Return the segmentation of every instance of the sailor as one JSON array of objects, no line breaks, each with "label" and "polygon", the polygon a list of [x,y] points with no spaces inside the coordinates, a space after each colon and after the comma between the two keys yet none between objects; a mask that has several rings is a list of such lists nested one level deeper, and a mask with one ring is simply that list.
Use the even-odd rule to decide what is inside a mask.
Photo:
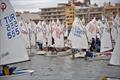
[{"label": "sailor", "polygon": [[43,50],[43,43],[40,39],[38,42],[36,42],[40,50]]},{"label": "sailor", "polygon": [[3,75],[5,76],[10,75],[10,73],[9,66],[5,65],[3,65]]},{"label": "sailor", "polygon": [[85,60],[89,59],[88,58],[88,57],[93,58],[93,52],[89,50],[86,51]]},{"label": "sailor", "polygon": [[96,51],[99,52],[100,52],[100,45],[101,43],[99,38],[96,38]]},{"label": "sailor", "polygon": [[95,43],[95,38],[92,38],[91,46],[90,47],[90,51],[95,51],[96,50]]},{"label": "sailor", "polygon": [[55,43],[53,36],[52,39],[52,45],[56,44]]},{"label": "sailor", "polygon": [[3,75],[5,76],[14,74],[13,73],[13,71],[17,68],[15,67],[10,67],[6,65],[3,65]]}]

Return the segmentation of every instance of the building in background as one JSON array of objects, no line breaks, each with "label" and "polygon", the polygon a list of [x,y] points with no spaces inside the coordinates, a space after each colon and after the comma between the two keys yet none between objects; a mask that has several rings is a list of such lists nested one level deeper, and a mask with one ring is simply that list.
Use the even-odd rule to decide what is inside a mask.
[{"label": "building in background", "polygon": [[83,17],[85,19],[85,23],[87,23],[89,19],[88,15],[89,17],[89,7],[82,7],[76,6],[75,8],[76,16],[80,18],[82,20]]},{"label": "building in background", "polygon": [[47,22],[54,20],[55,22],[58,18],[61,22],[62,23],[66,24],[66,27],[67,25],[70,29],[71,28],[74,18],[74,14],[75,16],[74,11],[74,6],[73,6],[70,4],[58,4],[58,6],[56,7],[45,8],[41,8],[41,14],[40,12],[41,18],[41,19]]},{"label": "building in background", "polygon": [[103,13],[103,7],[99,7],[95,5],[93,7],[92,5],[89,9],[89,13],[88,16],[89,14],[88,18],[89,16],[88,22],[94,18],[94,17],[99,18],[100,18]]},{"label": "building in background", "polygon": [[109,21],[110,25],[111,24],[112,18],[116,16],[117,13],[120,13],[120,3],[116,3],[115,5],[112,5],[109,3],[104,4],[104,6],[99,6],[96,4],[92,5],[90,4],[90,0],[83,0],[83,2],[80,2],[80,0],[79,1],[77,0],[68,0],[68,3],[59,3],[56,7],[42,8],[41,7],[40,12],[36,13],[25,12],[21,13],[17,12],[17,17],[25,19],[25,21],[30,20],[32,20],[36,22],[40,20],[40,21],[44,21],[49,22],[53,20],[56,21],[58,19],[67,26],[69,30],[71,29],[73,21],[74,21],[74,17],[76,16],[80,18],[81,20],[84,16],[85,21],[85,25],[86,24],[95,17],[100,18],[102,14],[103,15],[106,16],[108,21]]},{"label": "building in background", "polygon": [[24,11],[23,13],[17,12],[16,13],[16,14],[18,21],[21,20],[22,20],[27,23],[31,22],[30,21],[30,20],[35,22],[37,25],[38,21],[41,21],[41,16],[40,18],[39,12],[33,13],[28,12],[30,11]]},{"label": "building in background", "polygon": [[105,16],[106,16],[109,23],[110,25],[112,22],[112,18],[115,18],[116,14],[120,14],[120,3],[116,3],[115,5],[111,5],[111,3],[107,3],[109,4],[105,4],[104,7],[103,12]]},{"label": "building in background", "polygon": [[39,9],[41,10],[40,14],[41,18],[41,20],[43,20],[47,22],[54,20],[55,22],[58,18],[61,22],[62,23],[64,23],[68,28],[70,30],[72,26],[72,24],[74,20],[75,15],[76,16],[75,12],[76,14],[75,10],[75,6],[83,6],[81,7],[86,6],[88,7],[90,4],[90,0],[85,0],[82,2],[75,0],[69,0],[68,3],[60,3],[55,7],[43,8]]},{"label": "building in background", "polygon": [[65,18],[65,23],[68,28],[68,30],[70,30],[72,26],[72,24],[74,20],[75,14],[74,5],[68,4],[65,6],[65,14],[66,20]]},{"label": "building in background", "polygon": [[90,0],[68,0],[68,3],[71,3],[75,5],[75,6],[88,7],[91,5]]},{"label": "building in background", "polygon": [[98,7],[95,3],[94,5],[87,7],[82,7],[76,6],[75,8],[76,16],[80,18],[80,19],[84,18],[85,20],[85,22],[86,24],[95,17],[99,18],[103,13],[103,7]]},{"label": "building in background", "polygon": [[64,6],[58,6],[56,7],[43,8],[39,9],[41,10],[40,14],[41,18],[41,20],[48,22],[54,20],[55,22],[58,18],[62,23],[65,19],[65,10]]}]

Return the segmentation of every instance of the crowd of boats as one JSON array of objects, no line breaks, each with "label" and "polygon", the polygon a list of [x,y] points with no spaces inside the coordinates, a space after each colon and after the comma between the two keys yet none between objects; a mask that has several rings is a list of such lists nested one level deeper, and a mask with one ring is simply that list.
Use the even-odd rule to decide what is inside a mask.
[{"label": "crowd of boats", "polygon": [[[47,54],[51,53],[51,55],[54,51],[58,51],[56,53],[67,50],[71,52],[70,48],[71,49],[74,49],[74,51],[79,49],[79,50],[84,52],[88,51],[92,51],[98,54],[99,54],[103,53],[107,51],[112,52],[113,48],[114,50],[115,43],[116,43],[119,31],[119,17],[118,13],[114,19],[113,17],[113,21],[111,25],[110,26],[105,16],[101,15],[101,19],[100,17],[99,19],[94,17],[87,25],[84,25],[85,21],[84,17],[82,20],[80,18],[76,17],[75,18],[70,31],[69,29],[68,31],[68,26],[67,26],[58,19],[55,21],[53,20],[48,23],[47,21],[47,23],[44,21],[40,21],[36,24],[34,21],[30,21],[29,19],[29,23],[26,23],[22,18],[19,22],[20,27],[22,35],[23,38],[26,46],[26,48],[30,48],[35,47],[38,49],[39,48],[38,54]],[[90,49],[94,48],[94,51]]]},{"label": "crowd of boats", "polygon": [[[29,73],[30,74],[34,72],[34,70],[14,70],[17,68],[10,68],[14,71],[12,71],[13,75],[7,74],[8,70],[6,65],[19,62],[25,61],[30,59],[29,56],[31,53],[31,51],[34,47],[37,50],[36,55],[39,54],[44,54],[48,56],[57,55],[68,55],[68,54],[72,55],[72,58],[79,57],[83,57],[87,60],[87,57],[92,57],[104,55],[110,55],[110,61],[109,63],[113,65],[120,65],[120,17],[118,13],[114,19],[113,17],[113,20],[112,25],[109,25],[107,20],[105,16],[101,14],[101,18],[98,19],[94,18],[86,25],[84,25],[85,21],[84,17],[82,20],[80,18],[76,17],[75,18],[70,31],[68,30],[68,26],[67,26],[58,19],[55,21],[53,20],[48,23],[44,21],[40,21],[36,24],[35,22],[30,20],[28,24],[22,19],[18,21],[17,20],[15,12],[12,6],[9,1],[10,0],[0,0],[1,11],[0,24],[0,65],[4,67],[0,69],[0,79],[3,80],[27,80],[28,75],[30,77]],[[30,52],[28,56],[28,54],[26,49],[30,49]],[[113,45],[113,40],[115,43],[115,45]],[[3,70],[4,72],[5,75],[3,75]]]}]

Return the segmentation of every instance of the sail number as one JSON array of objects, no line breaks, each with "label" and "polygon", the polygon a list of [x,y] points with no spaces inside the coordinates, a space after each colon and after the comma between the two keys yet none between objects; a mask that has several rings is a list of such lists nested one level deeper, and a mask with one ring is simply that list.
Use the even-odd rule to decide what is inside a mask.
[{"label": "sail number", "polygon": [[80,28],[76,26],[76,28],[75,26],[72,30],[72,34],[75,36],[80,37],[82,37],[80,36],[85,34],[85,31],[80,29]]},{"label": "sail number", "polygon": [[6,25],[7,35],[8,39],[11,39],[15,37],[20,34],[20,33],[16,19],[15,14],[13,13],[8,16],[5,16],[4,18]]}]

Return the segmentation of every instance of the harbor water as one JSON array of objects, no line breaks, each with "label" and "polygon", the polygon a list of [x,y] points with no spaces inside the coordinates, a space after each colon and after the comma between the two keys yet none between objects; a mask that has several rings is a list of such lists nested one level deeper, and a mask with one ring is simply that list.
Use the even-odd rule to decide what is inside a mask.
[{"label": "harbor water", "polygon": [[101,59],[97,60],[98,59],[91,61],[93,60],[89,60],[85,61],[84,59],[77,59],[73,60],[68,56],[62,56],[50,57],[38,55],[33,55],[30,57],[30,61],[28,61],[16,64],[12,64],[11,66],[16,66],[18,70],[19,69],[32,69],[36,71],[32,74],[32,80],[101,80],[101,79],[103,76],[112,77],[120,78],[120,67],[118,66],[108,66],[109,60],[110,59],[103,60],[105,59],[99,60]]}]

